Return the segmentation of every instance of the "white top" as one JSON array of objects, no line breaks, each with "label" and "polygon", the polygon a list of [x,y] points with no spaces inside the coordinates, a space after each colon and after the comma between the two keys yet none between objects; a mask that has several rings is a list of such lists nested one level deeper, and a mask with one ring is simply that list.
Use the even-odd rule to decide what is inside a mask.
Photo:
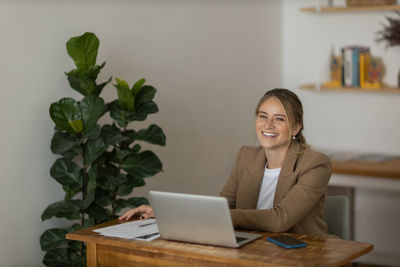
[{"label": "white top", "polygon": [[264,175],[260,192],[257,205],[257,209],[269,209],[273,207],[274,198],[278,179],[281,169],[282,168],[272,169],[265,168]]}]

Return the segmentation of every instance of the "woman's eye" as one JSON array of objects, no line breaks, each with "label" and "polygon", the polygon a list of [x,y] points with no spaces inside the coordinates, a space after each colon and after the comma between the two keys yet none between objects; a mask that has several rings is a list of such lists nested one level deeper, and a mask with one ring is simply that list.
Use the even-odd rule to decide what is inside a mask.
[{"label": "woman's eye", "polygon": [[278,121],[281,122],[285,121],[284,120],[284,119],[279,117],[275,119]]},{"label": "woman's eye", "polygon": [[266,119],[268,117],[265,115],[259,115],[259,118]]}]

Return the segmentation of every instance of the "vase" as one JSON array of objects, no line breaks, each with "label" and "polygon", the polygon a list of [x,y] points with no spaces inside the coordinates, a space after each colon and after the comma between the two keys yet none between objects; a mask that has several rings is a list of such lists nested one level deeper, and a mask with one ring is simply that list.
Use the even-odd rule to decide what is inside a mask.
[{"label": "vase", "polygon": [[398,73],[397,80],[397,88],[400,88],[400,68]]}]

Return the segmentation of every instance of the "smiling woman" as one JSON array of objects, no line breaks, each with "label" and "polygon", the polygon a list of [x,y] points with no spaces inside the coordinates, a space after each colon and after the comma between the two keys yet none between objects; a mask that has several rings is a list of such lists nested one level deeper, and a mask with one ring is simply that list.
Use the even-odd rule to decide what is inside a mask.
[{"label": "smiling woman", "polygon": [[[300,99],[292,91],[285,89],[274,89],[267,92],[261,99],[256,108],[256,117],[255,129],[260,145],[259,147],[241,147],[233,170],[229,179],[220,194],[228,200],[231,211],[232,220],[235,227],[254,230],[273,232],[290,232],[320,237],[328,237],[327,226],[323,218],[327,185],[331,176],[331,165],[328,157],[311,149],[307,144],[302,134],[303,126],[303,109]],[[124,214],[120,219],[122,220],[131,218],[135,214],[141,214],[141,219],[154,216],[151,206],[143,205]]]},{"label": "smiling woman", "polygon": [[232,219],[235,227],[273,232],[290,232],[323,237],[328,236],[326,223],[322,219],[325,204],[326,190],[331,174],[331,165],[328,157],[311,149],[307,144],[302,134],[303,126],[303,108],[300,100],[296,94],[286,89],[274,89],[267,92],[261,99],[256,108],[257,119],[255,124],[256,134],[260,143],[260,147],[242,147],[236,160],[235,166],[228,181],[220,194],[228,199],[231,210]]}]

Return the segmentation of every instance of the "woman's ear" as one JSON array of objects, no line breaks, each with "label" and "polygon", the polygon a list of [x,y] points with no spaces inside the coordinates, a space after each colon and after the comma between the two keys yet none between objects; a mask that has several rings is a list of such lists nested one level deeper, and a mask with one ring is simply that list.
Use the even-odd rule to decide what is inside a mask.
[{"label": "woman's ear", "polygon": [[296,136],[299,132],[301,129],[302,128],[300,124],[296,124],[296,125],[293,130],[292,132],[292,136]]}]

